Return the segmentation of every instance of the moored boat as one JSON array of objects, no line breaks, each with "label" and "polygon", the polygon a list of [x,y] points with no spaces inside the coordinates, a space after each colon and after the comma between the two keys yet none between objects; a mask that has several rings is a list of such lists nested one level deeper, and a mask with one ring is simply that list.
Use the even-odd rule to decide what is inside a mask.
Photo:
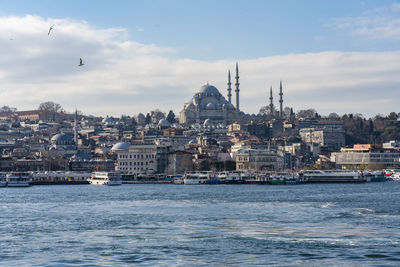
[{"label": "moored boat", "polygon": [[0,173],[0,187],[6,187],[7,185],[7,181],[6,174],[4,173]]},{"label": "moored boat", "polygon": [[183,183],[186,185],[196,185],[200,184],[199,174],[195,172],[187,172],[184,174]]},{"label": "moored boat", "polygon": [[31,177],[30,173],[26,172],[9,172],[11,173],[7,173],[6,177],[7,181],[7,186],[10,187],[30,187]]},{"label": "moored boat", "polygon": [[349,182],[353,183],[360,182],[365,182],[365,179],[360,173],[353,171],[348,172],[344,171],[335,171],[313,170],[304,170],[299,173],[299,179],[307,183],[342,183]]},{"label": "moored boat", "polygon": [[89,179],[89,183],[93,185],[106,185],[110,186],[121,185],[122,183],[121,175],[117,172],[93,172],[91,178]]}]

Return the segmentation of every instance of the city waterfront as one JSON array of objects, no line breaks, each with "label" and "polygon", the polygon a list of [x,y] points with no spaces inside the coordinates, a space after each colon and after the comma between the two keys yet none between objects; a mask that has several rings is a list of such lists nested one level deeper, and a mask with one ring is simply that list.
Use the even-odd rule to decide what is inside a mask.
[{"label": "city waterfront", "polygon": [[164,184],[123,185],[118,187],[80,185],[36,186],[25,188],[1,188],[0,222],[1,228],[0,265],[9,266],[232,266],[278,265],[282,266],[352,266],[356,265],[371,266],[399,266],[400,256],[398,226],[400,222],[400,208],[397,202],[400,194],[400,182],[390,181],[383,183],[343,184],[305,184],[289,186],[237,185],[207,185],[199,186]]}]

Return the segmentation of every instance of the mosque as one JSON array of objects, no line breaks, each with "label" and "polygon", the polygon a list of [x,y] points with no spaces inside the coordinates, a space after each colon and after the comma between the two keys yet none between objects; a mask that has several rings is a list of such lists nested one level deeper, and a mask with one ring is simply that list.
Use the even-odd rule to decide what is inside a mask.
[{"label": "mosque", "polygon": [[[221,123],[227,125],[239,120],[241,115],[243,115],[239,108],[239,94],[240,90],[238,63],[236,63],[235,89],[236,97],[236,105],[232,105],[232,96],[231,79],[230,70],[228,73],[228,84],[227,92],[228,100],[221,94],[217,88],[207,83],[198,89],[192,99],[184,104],[184,107],[179,115],[179,123],[189,125],[197,123],[202,124],[216,124]],[[284,118],[283,109],[283,100],[282,83],[280,83],[279,102],[280,109],[276,112],[273,104],[272,87],[270,93],[270,103],[268,108],[273,118],[280,120]]]},{"label": "mosque", "polygon": [[187,125],[198,123],[203,124],[206,120],[208,124],[210,121],[215,124],[222,123],[226,125],[235,122],[239,115],[239,76],[238,65],[236,62],[236,81],[235,85],[236,99],[236,108],[232,103],[232,92],[230,70],[228,74],[228,100],[222,95],[216,87],[207,83],[198,89],[190,101],[185,103],[184,107],[180,113],[179,120],[181,124],[189,124]]}]

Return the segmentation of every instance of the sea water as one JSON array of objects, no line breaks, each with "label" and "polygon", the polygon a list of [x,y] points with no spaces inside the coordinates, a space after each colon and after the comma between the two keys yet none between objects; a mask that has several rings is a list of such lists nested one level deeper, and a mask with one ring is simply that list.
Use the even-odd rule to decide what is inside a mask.
[{"label": "sea water", "polygon": [[27,188],[0,188],[0,265],[5,266],[264,266],[268,265],[293,266],[400,266],[400,183],[396,182],[358,184],[310,184],[278,186],[264,185],[178,185],[169,184],[125,185],[115,187],[83,185],[34,186]]}]

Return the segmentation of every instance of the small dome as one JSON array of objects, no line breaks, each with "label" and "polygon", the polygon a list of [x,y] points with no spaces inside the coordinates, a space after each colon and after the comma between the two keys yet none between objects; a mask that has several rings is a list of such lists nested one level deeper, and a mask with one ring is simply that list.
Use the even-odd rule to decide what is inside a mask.
[{"label": "small dome", "polygon": [[62,133],[58,134],[57,134],[52,137],[51,140],[52,143],[63,142],[69,142],[73,141],[72,136]]},{"label": "small dome", "polygon": [[205,85],[204,85],[198,89],[196,93],[201,94],[206,93],[218,95],[220,94],[217,88],[211,85],[207,84]]},{"label": "small dome", "polygon": [[216,109],[221,109],[222,105],[220,103],[216,103],[215,106]]},{"label": "small dome", "polygon": [[158,122],[158,126],[161,127],[170,127],[170,124],[166,119],[162,119]]},{"label": "small dome", "polygon": [[141,113],[140,112],[137,116],[138,119],[145,119],[145,115]]},{"label": "small dome", "polygon": [[235,109],[235,108],[232,103],[228,103],[226,104],[227,108],[227,109],[231,110]]},{"label": "small dome", "polygon": [[206,105],[206,109],[213,110],[211,109],[215,109],[215,105],[213,103],[209,103]]},{"label": "small dome", "polygon": [[209,127],[213,126],[213,123],[211,119],[206,119],[203,124],[204,127]]},{"label": "small dome", "polygon": [[114,144],[112,148],[111,147],[111,151],[115,151],[126,150],[130,147],[130,143],[124,142],[121,142]]}]

